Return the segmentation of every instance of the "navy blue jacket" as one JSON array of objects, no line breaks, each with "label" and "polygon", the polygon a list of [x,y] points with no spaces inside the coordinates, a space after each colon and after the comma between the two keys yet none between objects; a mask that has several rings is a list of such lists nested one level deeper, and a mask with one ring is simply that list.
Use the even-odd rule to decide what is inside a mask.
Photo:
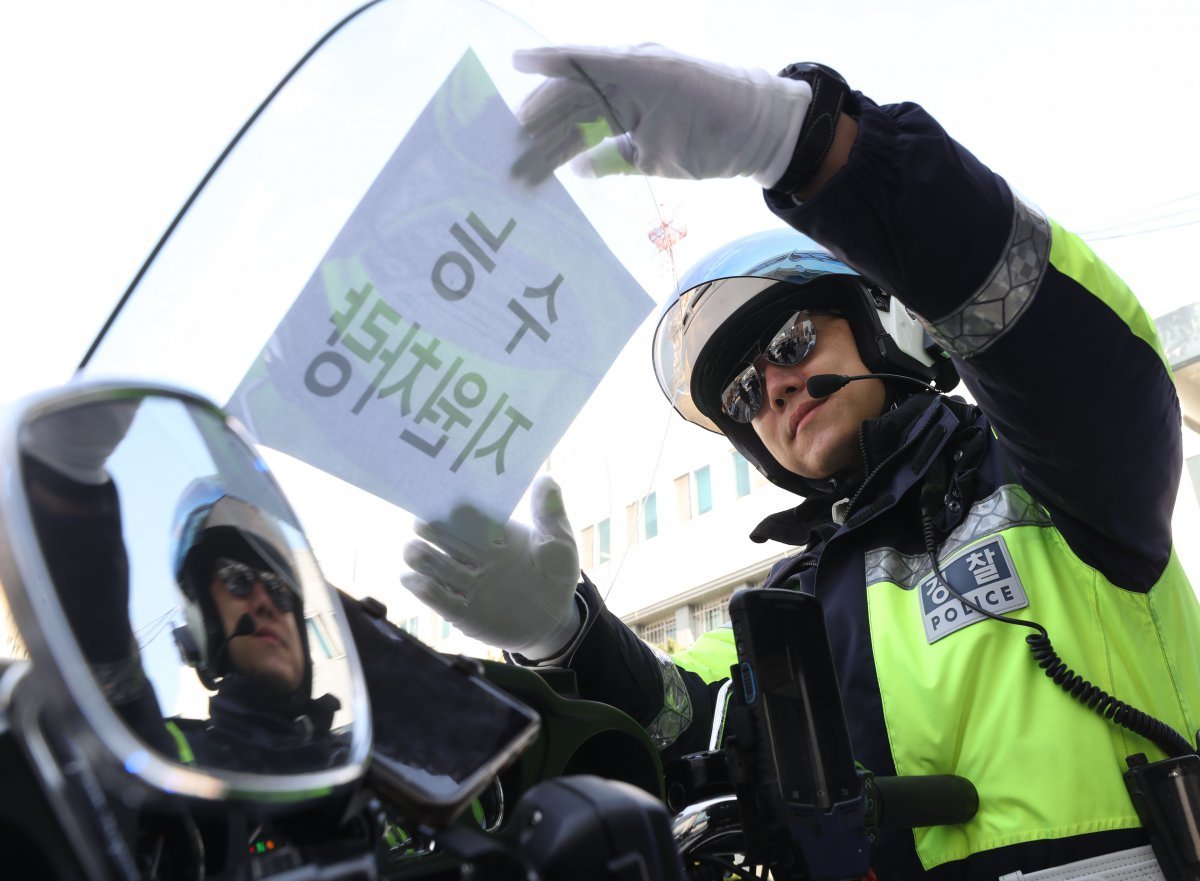
[{"label": "navy blue jacket", "polygon": [[[1038,672],[1022,647],[1026,630],[989,621],[943,638],[930,614],[921,633],[915,587],[923,585],[929,532],[946,567],[982,540],[1028,549],[1013,554],[1030,601],[1015,615],[1041,621],[1088,666],[1082,672],[1118,691],[1147,639],[1143,622],[1165,623],[1145,659],[1145,670],[1170,670],[1130,699],[1163,700],[1170,721],[1191,739],[1200,720],[1200,677],[1186,660],[1200,630],[1200,613],[1172,550],[1170,524],[1181,467],[1180,411],[1172,381],[1151,322],[1122,283],[1077,239],[1013,197],[1012,190],[914,104],[879,107],[863,99],[858,133],[848,164],[813,198],[799,205],[784,193],[766,192],[769,208],[911,308],[949,352],[978,406],[918,393],[862,428],[865,482],[852,488],[854,501],[842,525],[829,517],[833,496],[817,496],[760,524],[751,537],[792,543],[804,549],[775,567],[766,585],[777,586],[793,576],[823,603],[856,758],[877,774],[956,772],[954,749],[942,745],[923,757],[911,734],[890,730],[885,705],[911,696],[895,668],[918,655],[942,657],[962,705],[972,696],[965,667],[979,666],[978,690],[1012,706],[1007,723],[1032,736],[1012,752],[1006,775],[1036,774],[1029,755],[1070,759],[1073,729],[1082,743],[1109,738],[1104,720],[1092,720]],[[879,878],[995,878],[1004,871],[1029,871],[1145,843],[1145,834],[1125,817],[1058,834],[1054,807],[1005,846],[928,842],[922,858],[912,832],[885,835],[873,852]],[[665,693],[661,662],[603,606],[587,582],[579,590],[589,609],[588,629],[570,657],[584,696],[618,705],[649,727],[661,718]],[[667,748],[666,756],[706,749],[717,687],[681,670],[694,722]],[[945,717],[949,743],[987,737],[979,706]],[[893,643],[871,619],[912,604],[894,619],[909,635]],[[1045,737],[1046,706],[1071,721],[1059,740]],[[1112,754],[1143,748],[1136,735],[1122,736]],[[1103,670],[1106,651],[1120,658]],[[1021,720],[1022,707],[1042,715]],[[986,518],[998,506],[998,526]]]}]

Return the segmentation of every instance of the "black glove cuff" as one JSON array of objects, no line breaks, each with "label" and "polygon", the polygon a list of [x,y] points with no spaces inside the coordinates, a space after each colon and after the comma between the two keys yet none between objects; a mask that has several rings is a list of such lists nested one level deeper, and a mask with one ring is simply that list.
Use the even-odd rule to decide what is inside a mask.
[{"label": "black glove cuff", "polygon": [[772,189],[776,191],[791,194],[799,190],[813,178],[832,144],[840,115],[844,112],[856,119],[861,111],[856,97],[843,77],[831,68],[815,63],[803,62],[791,64],[780,71],[779,76],[808,82],[812,89],[812,99],[800,131],[792,158],[785,172]]}]

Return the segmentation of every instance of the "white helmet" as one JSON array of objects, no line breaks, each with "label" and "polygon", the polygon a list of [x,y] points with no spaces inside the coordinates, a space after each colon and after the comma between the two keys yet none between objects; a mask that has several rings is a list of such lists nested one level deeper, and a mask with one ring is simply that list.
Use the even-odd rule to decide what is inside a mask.
[{"label": "white helmet", "polygon": [[840,314],[849,322],[862,360],[871,372],[903,374],[937,386],[943,393],[958,384],[958,374],[947,354],[931,339],[916,318],[903,305],[858,274],[812,240],[793,230],[775,230],[744,236],[704,258],[686,274],[664,310],[654,336],[654,366],[659,385],[676,410],[690,422],[727,436],[738,450],[770,481],[805,496],[812,493],[817,486],[781,466],[766,450],[750,425],[738,422],[724,413],[721,394],[738,370],[745,367],[747,354],[764,344],[789,316],[803,309]]},{"label": "white helmet", "polygon": [[173,633],[184,660],[195,669],[204,686],[213,691],[228,672],[228,658],[223,647],[228,639],[208,588],[215,559],[224,556],[270,570],[279,579],[280,591],[287,599],[287,608],[278,605],[282,613],[295,616],[305,662],[305,675],[298,692],[307,698],[311,689],[311,665],[303,607],[303,594],[292,564],[293,553],[278,519],[261,508],[230,493],[216,477],[197,478],[186,488],[177,505],[171,533],[173,571],[183,596],[186,623]]}]

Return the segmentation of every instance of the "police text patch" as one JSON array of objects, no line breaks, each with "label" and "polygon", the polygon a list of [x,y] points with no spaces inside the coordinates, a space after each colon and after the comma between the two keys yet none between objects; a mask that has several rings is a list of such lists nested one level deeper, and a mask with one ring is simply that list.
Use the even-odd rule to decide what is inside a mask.
[{"label": "police text patch", "polygon": [[[944,580],[965,599],[992,613],[999,614],[1029,606],[1028,600],[1002,536],[998,536],[962,551],[940,564]],[[986,617],[954,596],[932,571],[918,583],[926,639],[930,644]]]}]

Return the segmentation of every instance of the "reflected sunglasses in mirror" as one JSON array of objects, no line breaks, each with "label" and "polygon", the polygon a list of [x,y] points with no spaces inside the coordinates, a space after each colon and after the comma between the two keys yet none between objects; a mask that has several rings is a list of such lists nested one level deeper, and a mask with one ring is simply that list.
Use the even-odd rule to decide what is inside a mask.
[{"label": "reflected sunglasses in mirror", "polygon": [[750,365],[739,372],[731,379],[721,393],[722,411],[733,420],[743,424],[750,423],[761,409],[765,398],[765,378],[758,365],[761,359],[781,367],[795,366],[805,360],[813,351],[816,341],[816,332],[811,319],[815,313],[803,309],[791,315],[771,338],[765,347],[744,359]]},{"label": "reflected sunglasses in mirror", "polygon": [[280,612],[287,613],[293,611],[297,604],[296,594],[275,572],[265,569],[259,569],[229,558],[222,557],[217,559],[215,573],[233,596],[243,599],[249,596],[253,589],[255,582],[261,583],[275,606]]}]

